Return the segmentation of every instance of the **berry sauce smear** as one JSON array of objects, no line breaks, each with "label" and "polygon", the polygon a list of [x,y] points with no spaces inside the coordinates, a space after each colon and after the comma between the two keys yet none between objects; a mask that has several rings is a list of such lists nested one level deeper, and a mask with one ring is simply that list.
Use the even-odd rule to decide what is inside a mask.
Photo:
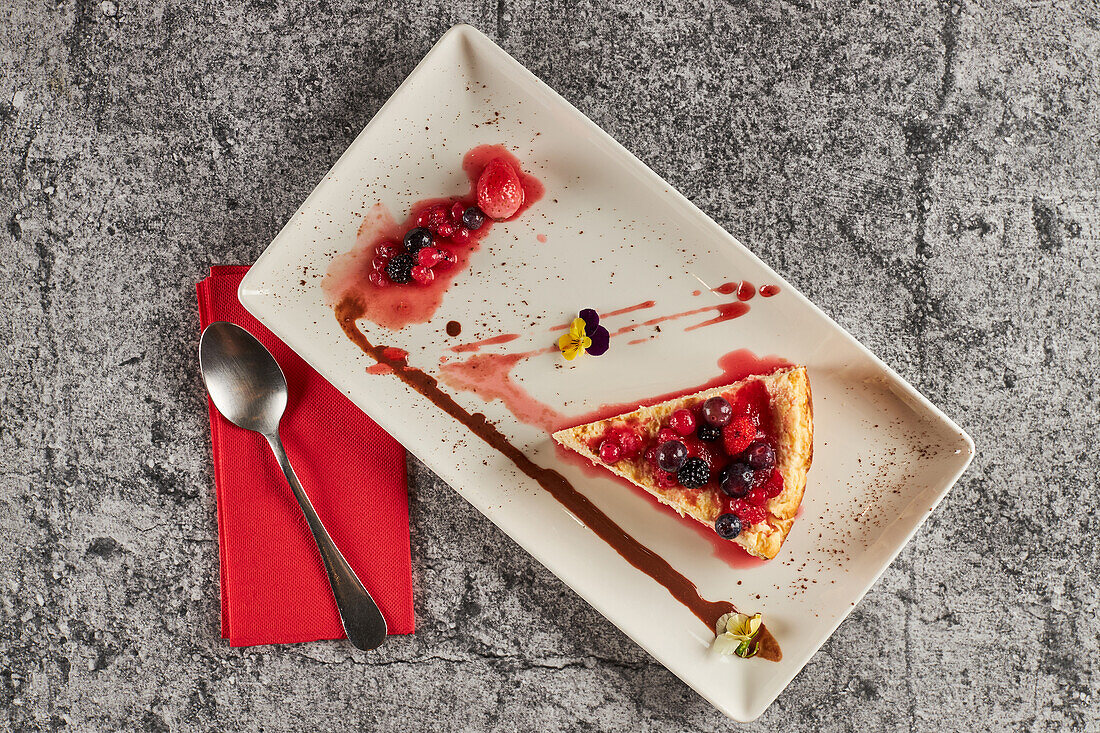
[{"label": "berry sauce smear", "polygon": [[544,190],[540,180],[525,172],[519,160],[501,145],[484,145],[466,153],[462,165],[471,186],[465,195],[421,200],[414,204],[403,222],[399,223],[381,202],[373,206],[360,224],[354,249],[335,258],[321,284],[330,307],[349,300],[359,303],[363,318],[396,331],[410,324],[426,322],[435,314],[450,283],[469,266],[470,258],[495,224],[485,209],[500,217],[494,221],[514,221],[542,197]]}]

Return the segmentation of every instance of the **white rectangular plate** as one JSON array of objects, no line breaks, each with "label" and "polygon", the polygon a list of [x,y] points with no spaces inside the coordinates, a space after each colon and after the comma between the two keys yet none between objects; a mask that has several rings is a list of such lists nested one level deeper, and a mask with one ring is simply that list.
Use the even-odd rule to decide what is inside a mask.
[{"label": "white rectangular plate", "polygon": [[[747,722],[761,714],[837,627],[934,508],[972,459],[973,443],[955,424],[697,208],[477,30],[458,25],[443,37],[372,120],[262,255],[241,285],[240,300],[246,308],[492,521],[664,665],[728,716]],[[684,330],[714,313],[667,322],[658,337],[637,344],[618,337],[607,355],[566,364],[555,352],[519,364],[514,377],[536,398],[567,414],[581,414],[604,403],[628,403],[691,386],[718,375],[718,357],[741,348],[807,365],[814,395],[817,443],[802,513],[778,559],[755,567],[730,567],[699,528],[655,506],[643,493],[560,460],[546,431],[520,421],[499,401],[486,403],[472,393],[448,390],[466,410],[483,412],[536,463],[559,470],[613,520],[696,584],[705,599],[732,601],[744,610],[760,610],[785,652],[781,663],[716,657],[707,653],[714,634],[660,585],[630,565],[514,465],[392,375],[366,374],[372,362],[340,329],[321,292],[322,277],[335,256],[352,248],[364,214],[376,201],[385,204],[400,222],[416,199],[467,193],[461,162],[465,152],[480,144],[505,144],[546,187],[546,196],[520,219],[495,226],[430,321],[392,332],[365,322],[361,327],[373,342],[406,349],[412,365],[434,374],[454,344],[506,333],[521,333],[519,340],[485,350],[516,351],[550,345],[557,335],[549,328],[588,306],[604,312],[652,299],[654,308],[607,319],[611,327],[730,300],[707,290],[729,280],[779,285],[778,296],[750,300],[751,310],[741,317],[698,330]],[[464,324],[461,338],[448,338],[443,328],[450,319]],[[637,337],[657,334],[648,326]]]}]

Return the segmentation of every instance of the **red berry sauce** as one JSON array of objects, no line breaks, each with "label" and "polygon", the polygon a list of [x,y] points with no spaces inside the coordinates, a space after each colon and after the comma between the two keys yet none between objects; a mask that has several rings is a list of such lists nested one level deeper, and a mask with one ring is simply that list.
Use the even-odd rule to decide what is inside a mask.
[{"label": "red berry sauce", "polygon": [[[539,180],[524,172],[521,163],[502,145],[485,145],[473,149],[464,156],[462,166],[469,180],[469,191],[463,195],[422,200],[414,204],[403,222],[398,223],[383,205],[375,204],[361,222],[354,250],[336,258],[327,273],[322,287],[331,306],[343,302],[355,302],[361,307],[363,317],[381,326],[396,330],[410,324],[427,322],[438,308],[449,285],[468,265],[471,254],[479,249],[479,243],[492,229],[493,221],[487,217],[478,229],[472,230],[462,224],[461,211],[476,204],[476,185],[481,172],[491,160],[504,159],[518,172],[524,191],[524,203],[509,220],[519,217],[543,196],[544,188]],[[418,270],[409,283],[394,283],[385,276],[385,267],[389,260],[406,251],[403,242],[406,233],[419,225],[433,232],[433,248],[439,250],[438,256],[417,254],[416,265],[428,270]]]}]

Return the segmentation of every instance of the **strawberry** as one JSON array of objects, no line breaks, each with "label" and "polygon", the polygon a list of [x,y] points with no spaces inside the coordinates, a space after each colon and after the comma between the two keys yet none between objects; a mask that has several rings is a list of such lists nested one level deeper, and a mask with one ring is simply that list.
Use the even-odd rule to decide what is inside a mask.
[{"label": "strawberry", "polygon": [[727,452],[731,457],[736,456],[745,451],[756,437],[757,430],[752,418],[747,415],[740,415],[732,419],[722,430],[723,443]]},{"label": "strawberry", "polygon": [[482,172],[477,183],[478,206],[489,217],[496,220],[503,220],[515,215],[524,202],[524,190],[518,174],[512,165],[503,159],[498,158],[490,161]]}]

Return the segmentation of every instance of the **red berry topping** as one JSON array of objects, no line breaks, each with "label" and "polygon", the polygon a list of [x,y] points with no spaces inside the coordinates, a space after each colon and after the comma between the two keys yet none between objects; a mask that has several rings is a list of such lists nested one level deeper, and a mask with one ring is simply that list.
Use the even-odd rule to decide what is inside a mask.
[{"label": "red berry topping", "polygon": [[756,488],[752,489],[746,497],[744,497],[744,501],[749,504],[755,506],[762,506],[766,503],[768,498],[766,494],[766,489],[762,486],[757,486]]},{"label": "red berry topping", "polygon": [[683,438],[679,433],[669,428],[662,428],[658,431],[657,440],[658,445],[671,441],[679,441]]},{"label": "red berry topping", "polygon": [[644,451],[644,457],[647,462],[652,465],[656,465],[657,459],[657,453],[658,449],[656,445],[651,445]]},{"label": "red berry topping", "polygon": [[655,479],[659,488],[670,488],[679,487],[680,485],[677,479],[676,474],[663,471],[658,469],[655,473]]},{"label": "red berry topping", "polygon": [[690,410],[686,409],[678,409],[669,417],[669,426],[681,436],[690,436],[695,432],[696,424],[696,418]]},{"label": "red berry topping", "polygon": [[767,511],[761,506],[757,506],[750,504],[743,500],[733,500],[731,503],[731,509],[742,521],[746,527],[763,521],[767,516]]},{"label": "red berry topping", "polygon": [[491,160],[481,174],[477,183],[478,206],[489,217],[496,220],[503,220],[515,215],[524,202],[524,190],[518,174],[512,165],[502,158]]},{"label": "red berry topping", "polygon": [[462,220],[462,217],[466,207],[460,202],[455,202],[452,206],[449,212],[450,220],[456,224],[461,224]]},{"label": "red berry topping", "polygon": [[444,221],[435,226],[434,229],[436,234],[443,238],[450,238],[455,232],[457,228],[454,224],[448,221]]},{"label": "red berry topping", "polygon": [[445,222],[448,215],[449,207],[444,204],[438,204],[431,207],[428,211],[428,224],[430,227],[434,227]]},{"label": "red berry topping", "polygon": [[373,285],[377,287],[384,287],[388,285],[389,281],[382,272],[371,272],[367,280]]},{"label": "red berry topping", "polygon": [[624,427],[618,429],[616,433],[616,438],[622,449],[624,457],[631,459],[635,458],[643,451],[643,442],[639,435],[631,428]]},{"label": "red berry topping", "polygon": [[430,222],[431,209],[429,208],[420,212],[415,219],[417,226],[421,227],[425,227],[429,226]]},{"label": "red berry topping", "polygon": [[387,259],[391,258],[399,253],[398,245],[387,241],[379,244],[376,249],[376,254]]},{"label": "red berry topping", "polygon": [[390,259],[386,257],[378,256],[372,258],[371,265],[372,269],[377,271],[384,270],[389,260]]},{"label": "red berry topping", "polygon": [[783,492],[784,486],[782,475],[777,469],[773,469],[768,478],[761,487],[764,491],[768,499],[774,498]]},{"label": "red berry topping", "polygon": [[435,266],[442,258],[442,257],[438,249],[427,247],[420,250],[417,255],[418,264],[430,268]]},{"label": "red berry topping", "polygon": [[440,259],[435,266],[436,269],[443,270],[448,268],[457,262],[457,257],[451,249],[445,247],[441,247],[436,250],[439,253]]},{"label": "red berry topping", "polygon": [[612,440],[604,440],[599,447],[599,454],[600,458],[604,463],[613,464],[619,461],[622,457],[622,448],[618,443]]},{"label": "red berry topping", "polygon": [[722,430],[723,443],[727,452],[731,457],[736,456],[746,450],[756,437],[757,430],[752,418],[747,415],[740,415],[732,419]]},{"label": "red berry topping", "polygon": [[430,268],[423,265],[419,265],[412,267],[411,272],[412,279],[422,286],[426,286],[432,283],[435,277],[434,271]]},{"label": "red berry topping", "polygon": [[450,236],[451,241],[456,245],[465,246],[470,245],[472,238],[470,230],[460,225],[458,225]]}]

